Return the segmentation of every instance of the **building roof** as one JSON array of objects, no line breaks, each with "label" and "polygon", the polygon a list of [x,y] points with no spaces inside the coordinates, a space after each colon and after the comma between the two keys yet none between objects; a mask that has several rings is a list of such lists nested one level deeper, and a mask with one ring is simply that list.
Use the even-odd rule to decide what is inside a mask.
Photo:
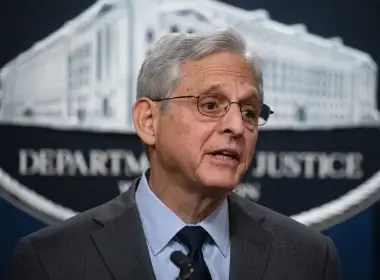
[{"label": "building roof", "polygon": [[[221,2],[214,0],[183,0],[179,1],[167,0],[161,0],[160,5],[159,12],[166,12],[190,9],[197,13],[200,20],[214,22],[217,24],[223,22],[228,25],[227,17],[233,17],[247,24],[249,29],[251,24],[255,23],[267,30],[281,35],[292,36],[297,40],[301,40],[305,43],[324,48],[327,50],[332,49],[337,52],[357,60],[362,64],[368,64],[370,68],[377,70],[377,66],[373,59],[366,53],[343,44],[342,38],[333,38],[327,39],[317,35],[311,34],[307,31],[307,27],[303,24],[288,25],[272,20],[269,14],[266,10],[259,10],[249,11]],[[20,54],[1,68],[0,73],[5,72],[10,65],[15,65],[28,59],[29,57],[46,48],[63,38],[67,38],[77,29],[95,19],[101,14],[113,6],[118,6],[132,0],[99,0],[91,6],[73,19],[66,22],[57,30],[45,38],[35,43],[31,48]]]}]

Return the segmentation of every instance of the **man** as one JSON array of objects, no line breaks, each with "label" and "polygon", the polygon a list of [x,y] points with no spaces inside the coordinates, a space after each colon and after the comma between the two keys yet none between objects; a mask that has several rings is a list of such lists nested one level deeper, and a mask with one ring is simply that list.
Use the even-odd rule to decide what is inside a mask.
[{"label": "man", "polygon": [[194,269],[193,279],[238,280],[250,279],[255,280],[340,280],[339,262],[335,248],[330,239],[288,218],[242,198],[232,192],[250,165],[258,135],[258,127],[266,123],[272,111],[264,102],[262,74],[257,59],[246,50],[243,40],[231,30],[217,30],[205,35],[187,34],[170,34],[161,38],[144,61],[138,78],[137,99],[133,107],[133,118],[137,134],[145,145],[149,156],[150,168],[132,184],[130,189],[110,202],[80,214],[56,226],[45,229],[22,239],[14,250],[11,267],[13,280],[43,279],[57,280],[104,279],[126,280],[133,279],[176,279],[180,271],[170,260],[171,253],[179,250],[188,255]]}]

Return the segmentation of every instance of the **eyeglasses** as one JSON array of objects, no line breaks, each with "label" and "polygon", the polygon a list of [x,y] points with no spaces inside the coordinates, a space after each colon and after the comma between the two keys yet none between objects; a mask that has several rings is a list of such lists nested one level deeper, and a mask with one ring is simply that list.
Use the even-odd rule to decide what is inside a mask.
[{"label": "eyeglasses", "polygon": [[237,104],[239,107],[242,115],[242,119],[247,123],[251,125],[257,126],[261,126],[265,124],[269,119],[270,115],[274,113],[269,106],[259,101],[251,101],[231,102],[225,95],[214,93],[208,93],[197,96],[191,96],[193,95],[173,97],[158,99],[151,100],[155,102],[158,102],[175,99],[192,98],[197,99],[197,109],[202,115],[214,118],[220,118],[224,116],[228,111],[232,104]]}]

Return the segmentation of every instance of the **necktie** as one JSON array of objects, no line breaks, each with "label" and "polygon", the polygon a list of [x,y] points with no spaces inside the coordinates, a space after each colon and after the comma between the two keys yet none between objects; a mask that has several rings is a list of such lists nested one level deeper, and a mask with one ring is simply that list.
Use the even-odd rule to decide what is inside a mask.
[{"label": "necktie", "polygon": [[203,245],[208,241],[210,237],[207,231],[200,226],[186,226],[178,232],[176,236],[176,240],[185,245],[189,250],[188,256],[193,260],[194,271],[192,279],[203,280],[212,280],[209,270],[204,260],[202,250]]}]

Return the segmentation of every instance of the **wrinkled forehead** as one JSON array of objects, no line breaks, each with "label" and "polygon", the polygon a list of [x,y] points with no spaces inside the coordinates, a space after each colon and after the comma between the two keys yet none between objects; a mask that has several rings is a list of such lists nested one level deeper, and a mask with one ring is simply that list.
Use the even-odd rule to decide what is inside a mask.
[{"label": "wrinkled forehead", "polygon": [[182,92],[184,89],[187,93],[200,94],[210,92],[223,94],[230,98],[236,99],[259,98],[258,84],[254,75],[254,73],[249,63],[239,56],[225,56],[221,55],[218,57],[207,57],[198,61],[189,61],[183,64],[181,68],[181,76]]},{"label": "wrinkled forehead", "polygon": [[258,91],[254,85],[247,83],[241,83],[237,85],[232,81],[231,84],[227,81],[221,81],[209,80],[211,81],[206,81],[203,85],[197,88],[197,92],[200,94],[212,93],[221,94],[231,99],[238,100],[243,100],[252,99],[259,100],[259,95]]},{"label": "wrinkled forehead", "polygon": [[260,100],[260,94],[254,79],[240,79],[233,76],[229,76],[228,74],[220,75],[207,74],[203,75],[183,76],[180,83],[180,92],[187,94],[195,94],[197,95],[209,93],[213,93],[222,94],[231,99],[239,100],[252,99]]}]

